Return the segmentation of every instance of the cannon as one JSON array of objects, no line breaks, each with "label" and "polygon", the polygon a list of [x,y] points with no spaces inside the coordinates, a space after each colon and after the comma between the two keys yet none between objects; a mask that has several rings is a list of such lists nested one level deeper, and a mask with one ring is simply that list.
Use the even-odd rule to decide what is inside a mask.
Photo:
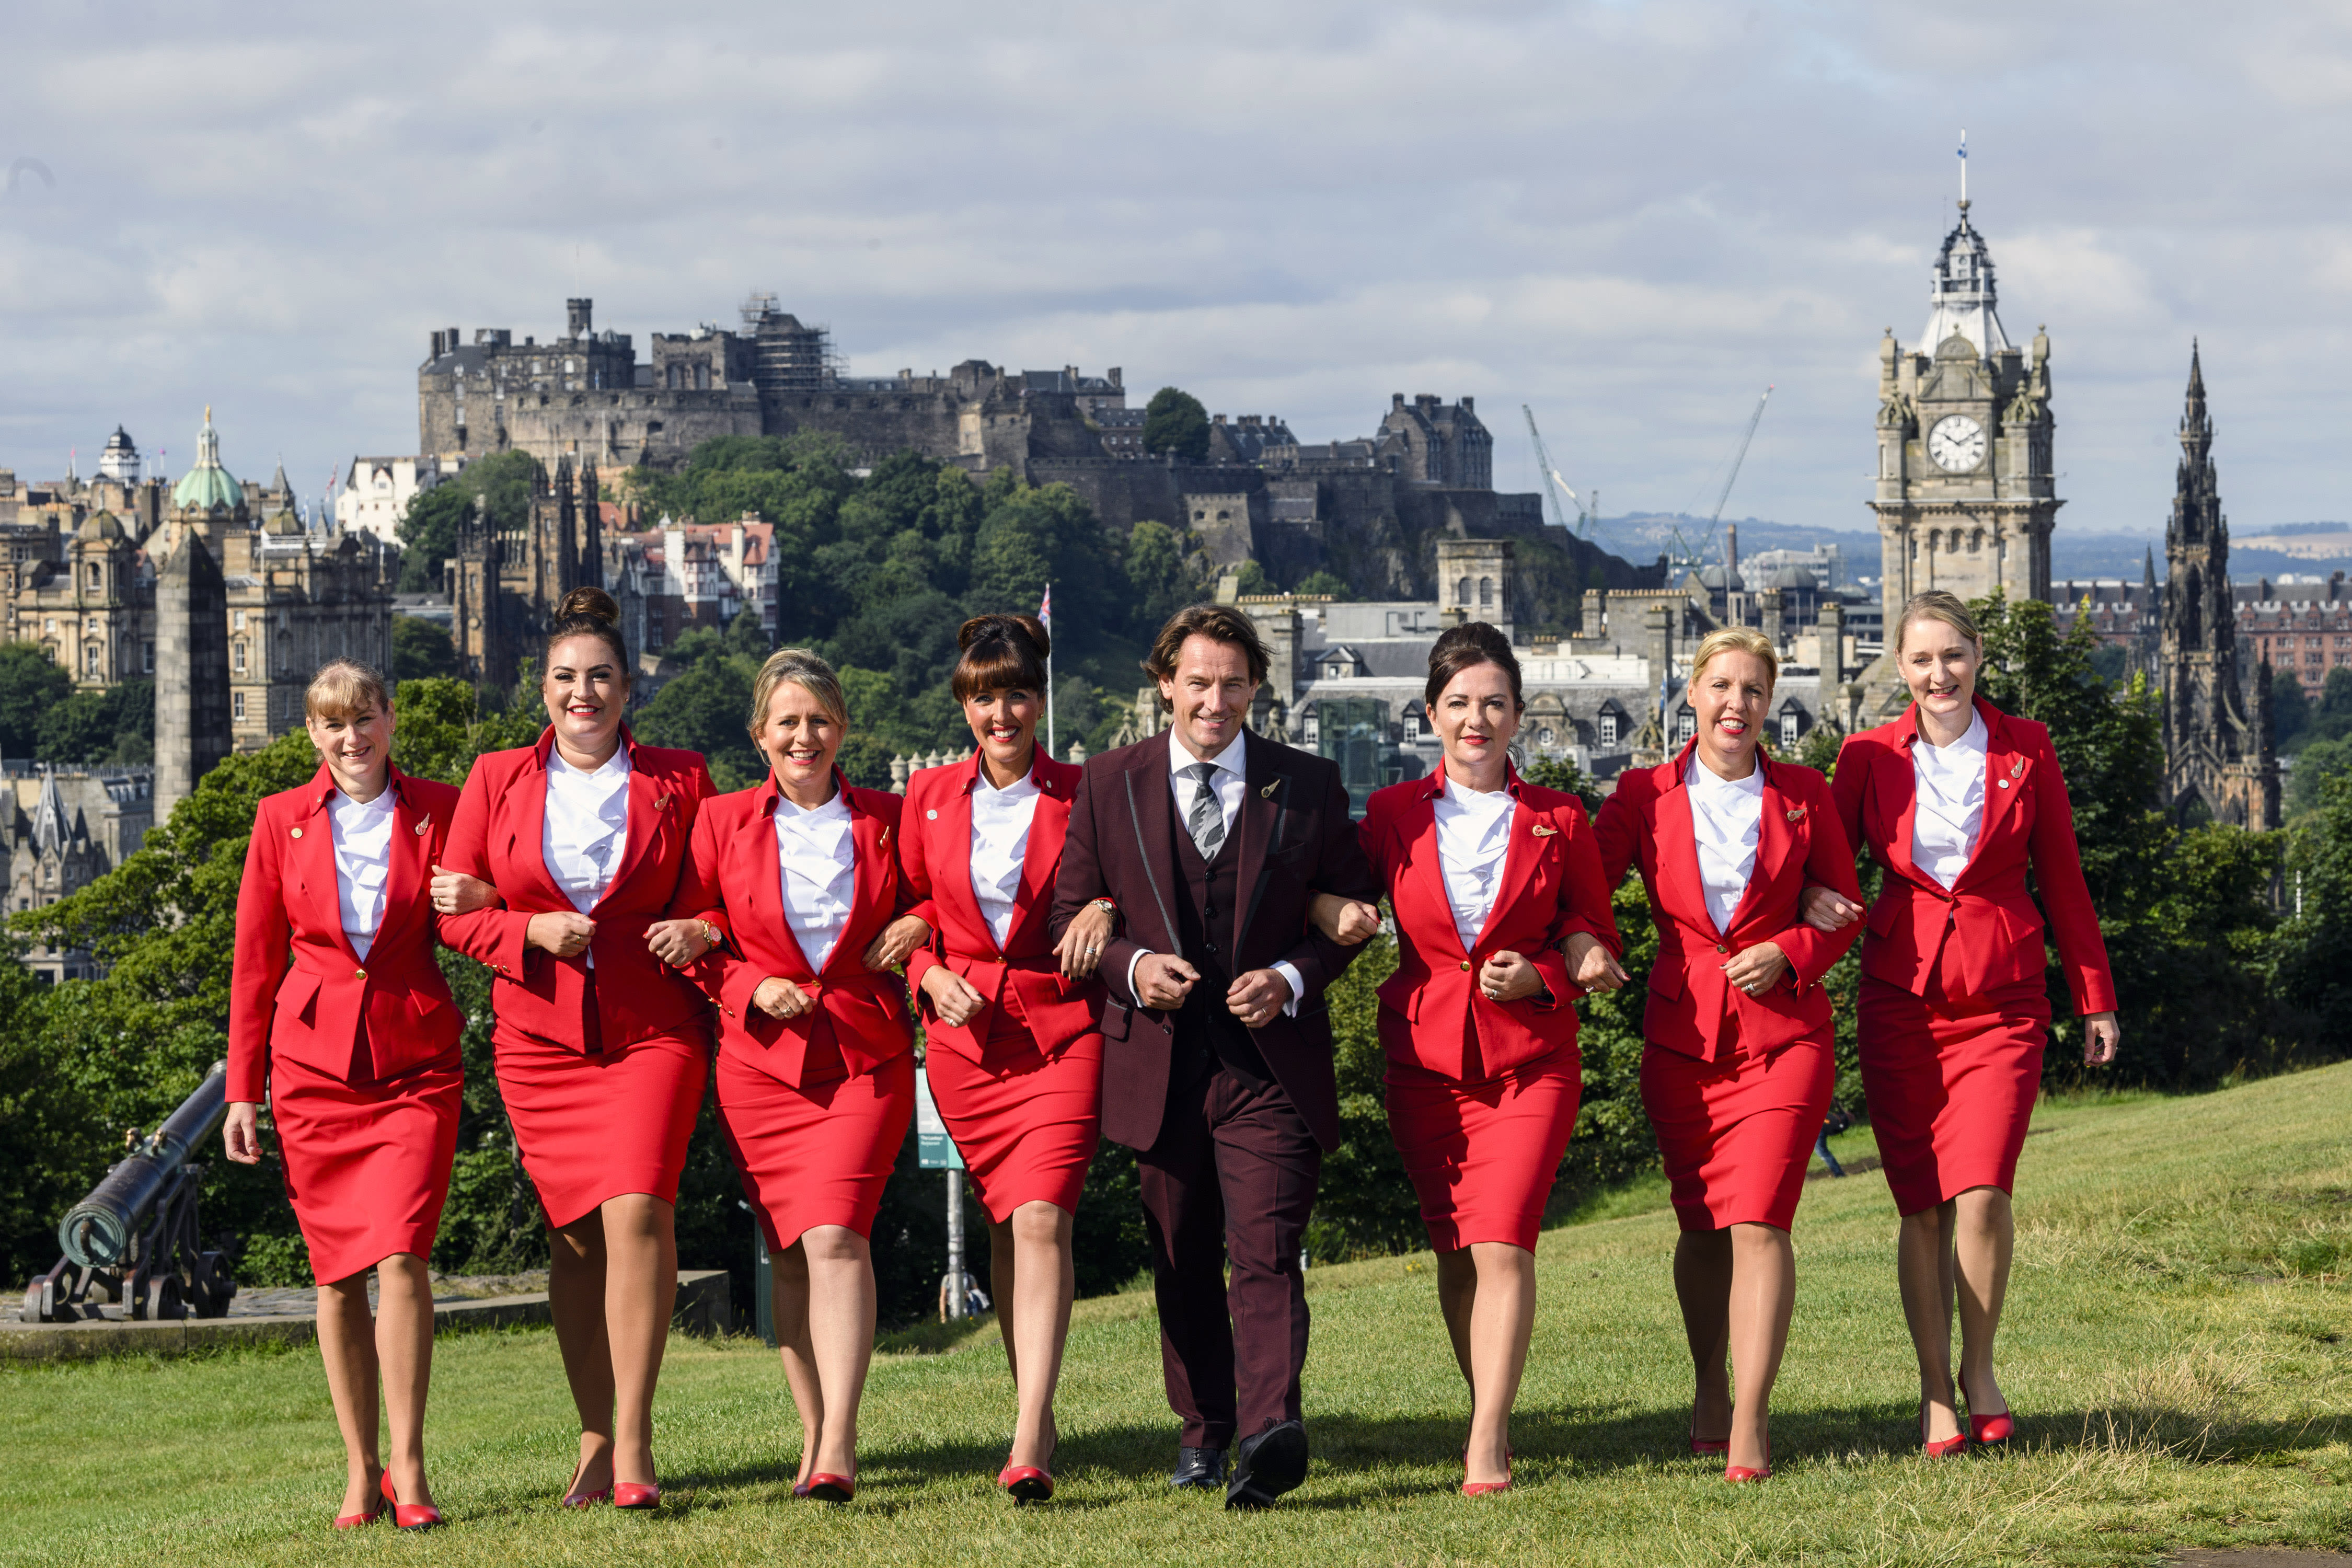
[{"label": "cannon", "polygon": [[226,1062],[220,1062],[152,1134],[142,1140],[134,1133],[131,1152],[59,1222],[58,1234],[63,1258],[27,1289],[20,1321],[68,1322],[104,1316],[93,1298],[123,1306],[132,1320],[162,1321],[225,1316],[236,1289],[225,1253],[203,1248],[198,1229],[197,1190],[205,1167],[188,1157],[217,1128],[226,1109]]}]

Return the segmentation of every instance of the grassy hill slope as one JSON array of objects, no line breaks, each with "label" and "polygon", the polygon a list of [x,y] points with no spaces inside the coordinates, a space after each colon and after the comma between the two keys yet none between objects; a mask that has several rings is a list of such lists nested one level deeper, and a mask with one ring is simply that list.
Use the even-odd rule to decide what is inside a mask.
[{"label": "grassy hill slope", "polygon": [[[2018,1455],[1931,1463],[1916,1457],[1915,1381],[1894,1293],[1891,1201],[1875,1173],[1811,1183],[1796,1225],[1801,1276],[1793,1341],[1776,1404],[1776,1479],[1737,1489],[1686,1457],[1687,1366],[1666,1272],[1673,1219],[1658,1207],[1550,1232],[1539,1251],[1543,1300],[1516,1431],[1518,1490],[1478,1500],[1454,1493],[1466,1398],[1445,1350],[1427,1255],[1311,1270],[1316,1321],[1306,1400],[1317,1461],[1308,1485],[1269,1517],[1233,1516],[1164,1486],[1175,1431],[1160,1396],[1156,1333],[1148,1294],[1080,1302],[1062,1400],[1061,1500],[1016,1512],[992,1488],[1010,1433],[1011,1393],[992,1329],[920,1332],[878,1361],[866,1409],[860,1500],[842,1510],[789,1500],[798,1427],[772,1356],[752,1342],[674,1341],[661,1391],[658,1445],[669,1500],[656,1517],[557,1511],[574,1442],[552,1335],[544,1331],[451,1337],[439,1345],[429,1453],[437,1495],[454,1525],[426,1540],[328,1539],[341,1458],[314,1355],[247,1353],[199,1363],[100,1364],[0,1373],[0,1561],[356,1561],[729,1563],[819,1557],[826,1563],[1459,1563],[1936,1564],[2147,1563],[2171,1545],[2265,1542],[2343,1547],[2352,1531],[2352,1064],[2183,1100],[2137,1098],[2045,1106],[2025,1147],[2003,1383],[2022,1426]],[[1847,1158],[1868,1153],[1867,1133],[1841,1141]]]}]

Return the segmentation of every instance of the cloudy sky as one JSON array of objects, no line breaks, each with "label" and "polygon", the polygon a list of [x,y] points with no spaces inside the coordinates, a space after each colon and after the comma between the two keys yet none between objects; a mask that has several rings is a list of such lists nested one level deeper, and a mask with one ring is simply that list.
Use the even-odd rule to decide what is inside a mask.
[{"label": "cloudy sky", "polygon": [[47,478],[79,447],[84,471],[116,422],[179,473],[209,400],[232,470],[264,478],[278,458],[310,494],[350,456],[415,449],[415,372],[436,326],[559,333],[566,295],[593,296],[598,325],[638,333],[730,321],[751,288],[824,323],[859,374],[953,364],[1122,366],[1131,389],[1182,384],[1217,411],[1281,415],[1307,440],[1366,433],[1393,392],[1474,395],[1497,438],[1497,483],[1534,488],[1520,404],[1534,406],[1558,464],[1610,511],[1708,509],[1740,427],[1765,384],[1778,387],[1728,511],[1826,528],[1867,529],[1877,339],[1921,332],[1928,266],[1952,216],[1960,131],[2011,337],[2050,328],[2066,529],[2160,532],[2172,489],[2173,434],[2192,333],[2203,339],[2226,500],[2238,530],[2352,515],[2352,4],[1991,0],[1944,10],[1877,3],[1387,4],[856,5],[108,5],[29,2],[0,20],[8,83],[0,110],[0,466]]}]

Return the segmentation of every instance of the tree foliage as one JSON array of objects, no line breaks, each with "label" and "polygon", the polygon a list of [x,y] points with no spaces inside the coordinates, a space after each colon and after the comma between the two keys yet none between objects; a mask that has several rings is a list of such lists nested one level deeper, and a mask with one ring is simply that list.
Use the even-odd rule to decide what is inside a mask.
[{"label": "tree foliage", "polygon": [[73,679],[35,643],[0,643],[0,757],[33,757],[38,755],[40,726],[45,716],[73,694]]},{"label": "tree foliage", "polygon": [[395,682],[436,679],[462,679],[465,667],[447,632],[432,622],[415,616],[395,615],[391,620],[393,668],[389,673]]},{"label": "tree foliage", "polygon": [[1146,406],[1143,434],[1144,447],[1149,454],[1169,453],[1187,461],[1200,461],[1207,456],[1212,429],[1206,409],[1198,398],[1174,386],[1166,386],[1155,393]]},{"label": "tree foliage", "polygon": [[402,549],[398,586],[403,593],[432,592],[441,587],[445,562],[456,553],[459,528],[478,497],[487,498],[489,522],[500,529],[518,528],[526,525],[538,462],[527,452],[516,449],[473,460],[456,477],[415,495],[395,529]]}]

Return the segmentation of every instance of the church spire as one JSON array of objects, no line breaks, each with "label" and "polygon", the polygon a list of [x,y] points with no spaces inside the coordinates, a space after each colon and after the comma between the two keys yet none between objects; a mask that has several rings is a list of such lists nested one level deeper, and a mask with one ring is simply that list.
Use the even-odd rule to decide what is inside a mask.
[{"label": "church spire", "polygon": [[2213,431],[2201,375],[2201,353],[2193,339],[2191,367],[2179,433],[2183,453],[2177,472],[2177,491],[2173,518],[2168,532],[2168,544],[2204,544],[2217,542],[2226,551],[2226,541],[2219,534],[2221,524],[2217,477],[2210,455]]}]

